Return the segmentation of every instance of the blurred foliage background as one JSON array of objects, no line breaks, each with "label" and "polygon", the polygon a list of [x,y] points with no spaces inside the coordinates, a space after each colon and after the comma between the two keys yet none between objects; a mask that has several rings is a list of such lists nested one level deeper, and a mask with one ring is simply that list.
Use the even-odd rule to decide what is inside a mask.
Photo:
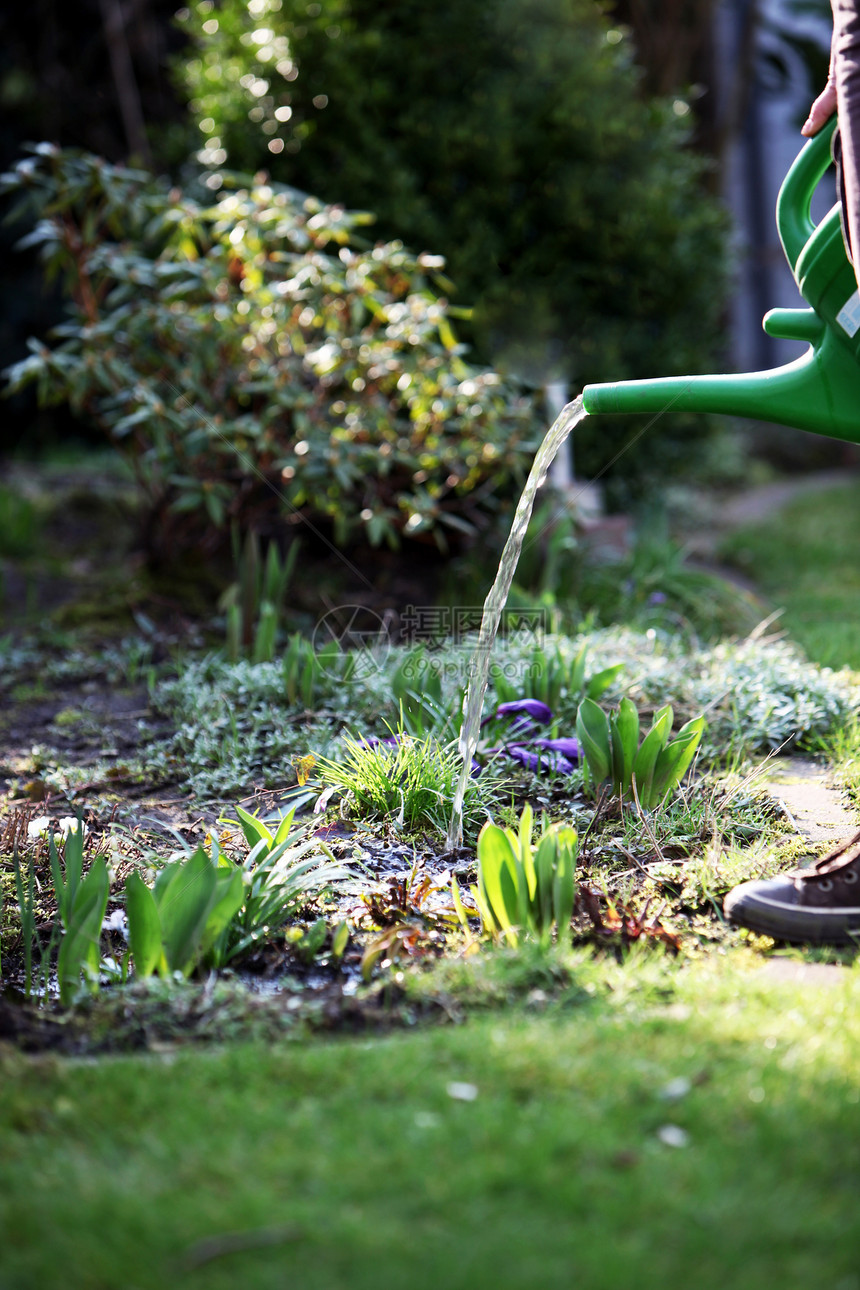
[{"label": "blurred foliage background", "polygon": [[[202,3],[182,13],[193,53],[176,66],[203,143],[197,159],[215,175],[222,166],[252,172],[259,168],[326,199],[375,212],[378,233],[445,256],[455,301],[471,311],[463,329],[479,358],[539,383],[562,376],[576,388],[595,380],[703,370],[716,359],[725,294],[725,213],[706,191],[707,162],[690,144],[692,114],[684,98],[643,95],[631,39],[591,0],[504,0],[490,7],[475,0],[440,6],[421,0],[224,0],[216,7]],[[646,492],[653,485],[655,456],[662,474],[689,464],[694,442],[707,432],[701,418],[666,418],[618,461],[612,476],[617,494]],[[577,467],[593,476],[630,440],[630,423],[585,425],[577,438]],[[676,56],[676,74],[687,70]]]},{"label": "blurred foliage background", "polygon": [[[703,370],[719,362],[726,273],[726,219],[712,192],[715,167],[706,154],[708,86],[701,81],[711,0],[676,0],[669,6],[577,0],[503,0],[491,7],[469,0],[443,6],[424,0],[204,0],[174,15],[173,5],[154,0],[85,0],[73,13],[53,0],[37,0],[27,10],[4,13],[0,58],[3,163],[13,166],[26,140],[44,139],[134,165],[157,176],[159,218],[175,223],[231,192],[286,187],[326,208],[369,212],[373,224],[350,217],[349,253],[367,256],[377,242],[435,267],[417,287],[445,319],[449,386],[471,378],[457,363],[496,370],[516,412],[509,439],[494,441],[510,473],[486,475],[501,501],[513,494],[534,435],[544,423],[541,385],[562,376],[576,389],[589,380]],[[167,254],[138,219],[108,228],[98,192],[91,213],[77,205],[75,218],[102,274],[98,336],[74,279],[74,255],[60,266],[57,238],[43,233],[25,253],[12,249],[40,216],[63,223],[47,188],[33,185],[3,234],[6,275],[0,344],[3,367],[23,359],[27,335],[42,337],[70,309],[60,346],[80,359],[77,391],[41,382],[50,412],[36,410],[23,379],[0,424],[0,451],[105,430],[116,440],[118,424],[145,406],[126,399],[141,373],[133,364],[116,368],[111,389],[81,384],[115,320],[112,272],[127,312],[136,302],[119,262],[157,262]],[[702,418],[665,417],[640,440],[631,419],[586,423],[576,442],[579,474],[605,474],[611,502],[624,505],[706,455],[709,426]],[[374,497],[352,498],[352,512],[376,516],[370,541],[386,541],[419,513],[412,507],[386,528],[392,504],[376,488]],[[231,229],[213,238],[210,230],[172,245],[168,256],[211,265],[226,254]],[[133,438],[150,437],[137,459],[159,444],[162,477],[187,478],[187,442],[169,460],[159,428],[141,416]],[[199,504],[213,525],[236,516],[213,500],[236,484],[228,470]],[[233,313],[234,332],[222,336],[231,353],[250,353],[247,317]],[[174,314],[192,319],[202,300],[177,293],[169,303]],[[300,427],[285,426],[278,451],[287,455],[308,438]],[[138,324],[154,303],[140,281]],[[45,285],[39,255],[63,271]],[[436,464],[452,492],[458,483],[439,454]],[[313,509],[338,524],[348,513],[335,514],[318,499]],[[341,327],[323,303],[321,332]],[[278,251],[270,245],[263,277],[271,279]],[[531,403],[531,429],[524,430],[522,397]],[[426,514],[412,521],[416,537],[426,529]]]},{"label": "blurred foliage background", "polygon": [[261,24],[249,32],[247,0],[224,0],[218,7],[194,6],[183,23],[196,51],[178,67],[205,145],[197,154],[202,164],[252,172],[264,166],[273,176],[328,199],[375,212],[379,234],[445,255],[456,298],[475,310],[468,331],[484,361],[510,361],[526,375],[593,379],[596,367],[626,375],[643,364],[690,363],[714,340],[720,300],[712,269],[721,259],[720,214],[696,189],[705,166],[688,148],[690,112],[685,101],[641,98],[629,40],[605,19],[592,0],[504,0],[492,6],[469,0],[441,6],[417,0],[250,1]]}]

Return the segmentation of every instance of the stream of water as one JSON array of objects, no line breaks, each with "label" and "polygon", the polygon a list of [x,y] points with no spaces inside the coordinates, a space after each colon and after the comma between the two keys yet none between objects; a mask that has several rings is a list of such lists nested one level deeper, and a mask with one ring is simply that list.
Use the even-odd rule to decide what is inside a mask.
[{"label": "stream of water", "polygon": [[487,687],[492,650],[534,506],[535,498],[558,451],[577,425],[587,414],[579,397],[565,406],[547,433],[536,455],[524,489],[517,506],[509,535],[502,553],[496,578],[484,602],[481,625],[475,650],[470,662],[468,683],[463,704],[463,714],[459,742],[462,764],[447,837],[447,849],[452,850],[462,844],[463,803],[471,772],[472,761],[478,742],[484,699]]}]

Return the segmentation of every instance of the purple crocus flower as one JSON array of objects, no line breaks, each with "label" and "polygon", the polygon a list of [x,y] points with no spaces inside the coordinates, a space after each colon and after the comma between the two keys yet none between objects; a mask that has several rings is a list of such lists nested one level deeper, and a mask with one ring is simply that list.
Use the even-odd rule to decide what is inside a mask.
[{"label": "purple crocus flower", "polygon": [[539,762],[539,758],[537,754],[532,752],[527,748],[521,745],[511,744],[500,749],[499,751],[519,762],[527,768],[533,771],[537,770]]},{"label": "purple crocus flower", "polygon": [[[532,771],[548,770],[567,775],[576,769],[576,764],[559,750],[548,748],[541,752],[535,752],[523,745],[511,744],[500,750]],[[540,741],[550,746],[554,742],[570,743],[575,741],[563,740],[561,741]]]},{"label": "purple crocus flower", "polygon": [[573,762],[581,761],[581,748],[578,740],[573,737],[562,737],[553,739],[538,739],[534,741],[534,746],[560,753],[564,757]]},{"label": "purple crocus flower", "polygon": [[524,714],[541,725],[548,725],[552,719],[552,712],[547,704],[535,699],[521,699],[500,704],[496,711],[496,717],[509,716]]},{"label": "purple crocus flower", "polygon": [[484,718],[481,724],[486,725],[489,721],[508,717],[512,717],[511,732],[518,735],[526,734],[535,724],[542,725],[548,725],[552,719],[552,713],[549,707],[541,701],[534,699],[521,699],[506,702],[499,705],[494,713]]}]

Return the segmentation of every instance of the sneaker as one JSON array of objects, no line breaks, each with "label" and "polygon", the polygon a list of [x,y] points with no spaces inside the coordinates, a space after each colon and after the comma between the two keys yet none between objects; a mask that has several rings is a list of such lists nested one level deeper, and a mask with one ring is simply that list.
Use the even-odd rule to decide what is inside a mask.
[{"label": "sneaker", "polygon": [[732,924],[785,941],[813,944],[845,945],[860,942],[860,830],[855,835],[808,868],[798,869],[774,879],[752,880],[739,885],[730,892],[724,902],[724,915]]}]

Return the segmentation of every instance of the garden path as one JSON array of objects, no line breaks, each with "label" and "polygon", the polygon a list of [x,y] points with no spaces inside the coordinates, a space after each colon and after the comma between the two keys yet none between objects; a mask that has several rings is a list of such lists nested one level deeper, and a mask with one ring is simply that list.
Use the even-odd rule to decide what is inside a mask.
[{"label": "garden path", "polygon": [[745,489],[733,495],[719,509],[719,526],[729,530],[759,521],[774,513],[803,494],[846,485],[856,474],[854,470],[840,469],[806,473],[793,479],[784,480]]},{"label": "garden path", "polygon": [[822,845],[829,848],[857,830],[858,825],[857,814],[846,805],[845,796],[834,784],[826,767],[811,758],[795,756],[777,759],[770,763],[767,778],[763,781],[769,793],[779,801],[795,826],[797,833],[806,838],[820,850]]},{"label": "garden path", "polygon": [[[691,523],[690,530],[684,534],[685,546],[694,559],[710,563],[717,559],[719,546],[734,530],[758,523],[775,514],[799,496],[849,484],[858,475],[855,469],[841,468],[804,473],[791,478],[747,488],[724,495],[700,492],[694,506],[690,505]],[[720,568],[720,573],[748,585],[735,571]]]}]

